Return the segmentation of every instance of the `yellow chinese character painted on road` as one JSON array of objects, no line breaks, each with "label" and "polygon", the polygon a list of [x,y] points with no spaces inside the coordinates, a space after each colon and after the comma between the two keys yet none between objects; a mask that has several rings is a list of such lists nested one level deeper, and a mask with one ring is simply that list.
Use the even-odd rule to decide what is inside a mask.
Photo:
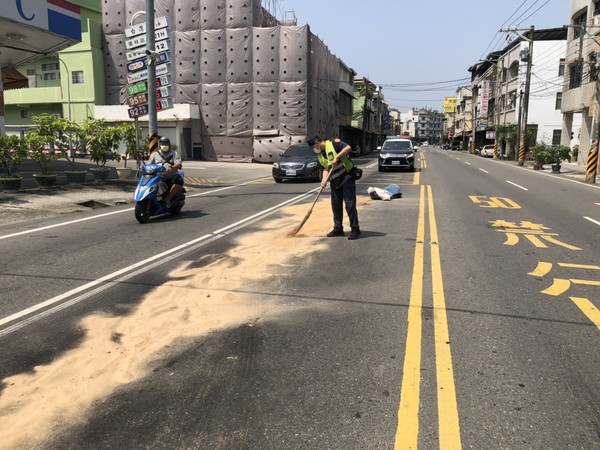
[{"label": "yellow chinese character painted on road", "polygon": [[521,221],[519,225],[513,222],[502,220],[490,221],[492,227],[496,228],[498,232],[506,234],[507,238],[504,244],[513,246],[519,244],[519,235],[521,235],[532,243],[536,248],[547,248],[547,246],[542,240],[552,244],[557,245],[572,250],[581,250],[581,248],[567,244],[558,240],[554,237],[559,235],[556,233],[550,233],[546,231],[551,229],[541,224],[536,224],[529,221]]},{"label": "yellow chinese character painted on road", "polygon": [[[549,287],[540,292],[547,295],[558,296],[564,294],[570,289],[572,285],[600,286],[600,281],[596,280],[569,278],[553,278],[553,284]],[[600,329],[600,311],[588,298],[574,297],[569,297],[581,311]],[[551,272],[554,264],[546,262],[539,262],[535,270],[529,273],[528,275],[539,277],[543,277]],[[562,263],[558,263],[557,266],[562,268],[587,270],[592,271],[597,271],[600,276],[600,266]]]},{"label": "yellow chinese character painted on road", "polygon": [[[571,284],[594,286],[600,286],[600,281],[577,279],[566,279],[554,278],[553,283],[550,287],[540,292],[548,295],[557,296],[565,293],[570,288]],[[535,270],[528,274],[532,276],[543,277],[549,273],[553,267],[553,263],[539,262]],[[558,263],[557,266],[564,268],[569,268],[600,271],[600,266],[562,263]]]}]

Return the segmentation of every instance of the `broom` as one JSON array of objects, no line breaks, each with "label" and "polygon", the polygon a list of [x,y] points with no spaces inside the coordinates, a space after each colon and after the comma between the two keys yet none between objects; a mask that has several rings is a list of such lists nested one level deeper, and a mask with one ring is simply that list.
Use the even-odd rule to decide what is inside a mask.
[{"label": "broom", "polygon": [[310,216],[317,201],[320,195],[324,189],[326,185],[327,181],[327,178],[324,185],[322,185],[317,194],[316,197],[307,213],[299,225],[292,231],[287,235],[290,237],[295,237],[300,230],[307,221]]}]

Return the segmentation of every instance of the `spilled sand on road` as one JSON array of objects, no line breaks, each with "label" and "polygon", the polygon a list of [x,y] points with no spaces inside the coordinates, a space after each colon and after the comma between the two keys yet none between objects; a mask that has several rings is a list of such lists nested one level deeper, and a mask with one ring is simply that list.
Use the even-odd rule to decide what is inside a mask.
[{"label": "spilled sand on road", "polygon": [[[124,316],[93,315],[81,321],[86,334],[80,345],[62,355],[50,364],[36,367],[32,373],[14,375],[3,380],[5,388],[0,395],[0,449],[36,448],[70,426],[86,421],[85,415],[95,402],[109,395],[122,386],[149,375],[149,364],[167,354],[169,348],[180,339],[194,337],[256,321],[267,311],[271,316],[291,311],[292,307],[278,304],[277,299],[267,300],[248,293],[248,287],[276,274],[289,273],[308,256],[327,247],[322,237],[330,229],[332,221],[329,200],[322,200],[316,204],[311,216],[296,237],[288,236],[308,211],[307,203],[284,209],[285,217],[260,224],[261,228],[240,238],[231,250],[223,254],[206,256],[206,265],[199,261],[187,261],[170,274],[171,280],[148,294],[131,314]],[[359,199],[359,207],[367,203],[367,199]]]}]

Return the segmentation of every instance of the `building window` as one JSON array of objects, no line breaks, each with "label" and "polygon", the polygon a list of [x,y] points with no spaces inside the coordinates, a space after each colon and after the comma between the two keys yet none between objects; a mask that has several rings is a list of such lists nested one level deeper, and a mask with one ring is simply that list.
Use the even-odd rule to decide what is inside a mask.
[{"label": "building window", "polygon": [[598,0],[594,2],[594,13],[593,11],[594,16],[599,15],[600,13],[600,0],[599,2]]},{"label": "building window", "polygon": [[42,71],[46,72],[53,71],[58,71],[59,69],[59,63],[50,63],[46,64],[42,64]]},{"label": "building window", "polygon": [[508,72],[509,80],[512,80],[518,77],[519,71],[519,63],[515,61],[511,65]]},{"label": "building window", "polygon": [[31,76],[36,74],[36,73],[35,69],[27,69],[26,74],[28,75],[26,76]]},{"label": "building window", "polygon": [[20,113],[21,118],[24,119],[28,118],[28,110],[21,110]]},{"label": "building window", "polygon": [[598,65],[598,61],[595,52],[591,52],[588,57],[589,65],[589,80],[592,81],[597,81],[598,77],[598,73],[597,69]]},{"label": "building window", "polygon": [[558,110],[560,110],[562,105],[562,92],[557,92],[556,95],[555,109]]},{"label": "building window", "polygon": [[561,140],[562,130],[560,129],[555,129],[553,130],[552,145],[560,145]]},{"label": "building window", "polygon": [[563,76],[565,71],[565,59],[561,57],[559,67],[558,76]]},{"label": "building window", "polygon": [[587,14],[584,10],[584,12],[575,18],[573,20],[573,24],[574,26],[575,24],[573,37],[575,38],[579,38],[580,37],[587,22]]},{"label": "building window", "polygon": [[43,79],[47,81],[52,80],[56,80],[57,78],[57,73],[55,72],[49,72],[51,73],[47,73],[43,74]]},{"label": "building window", "polygon": [[582,65],[580,64],[576,64],[569,67],[569,77],[570,75],[569,84],[569,88],[572,89],[577,88],[581,86],[582,78]]},{"label": "building window", "polygon": [[73,71],[72,74],[72,83],[75,84],[80,84],[84,83],[84,78],[83,71]]}]

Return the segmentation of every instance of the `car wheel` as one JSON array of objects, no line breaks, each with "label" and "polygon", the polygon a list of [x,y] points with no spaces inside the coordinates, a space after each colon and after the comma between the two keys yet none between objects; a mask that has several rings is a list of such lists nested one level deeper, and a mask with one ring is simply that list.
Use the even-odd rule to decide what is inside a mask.
[{"label": "car wheel", "polygon": [[378,170],[379,172],[383,172],[384,170],[382,166],[380,166],[382,165],[378,166]]},{"label": "car wheel", "polygon": [[274,181],[277,183],[281,183],[283,181],[282,178],[278,177],[274,177]]},{"label": "car wheel", "polygon": [[412,172],[416,171],[415,170],[415,166],[413,165],[412,165],[409,167],[409,171]]}]

